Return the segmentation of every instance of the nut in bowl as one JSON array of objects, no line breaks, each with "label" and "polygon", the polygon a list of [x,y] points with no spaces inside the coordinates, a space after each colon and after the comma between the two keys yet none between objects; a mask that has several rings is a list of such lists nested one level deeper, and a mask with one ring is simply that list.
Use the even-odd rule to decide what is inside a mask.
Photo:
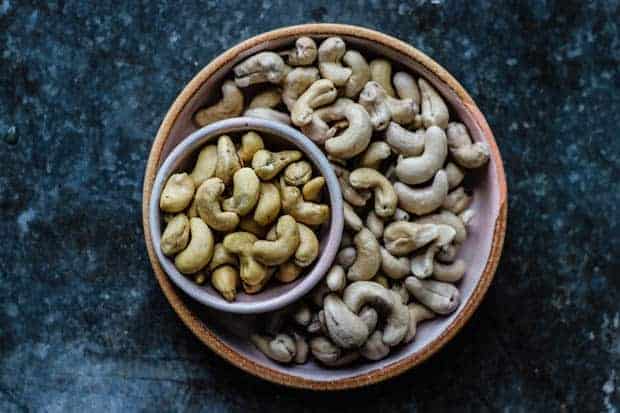
[{"label": "nut in bowl", "polygon": [[342,200],[337,180],[326,159],[315,145],[294,129],[272,121],[253,118],[235,118],[214,123],[193,133],[173,150],[159,170],[150,201],[151,218],[150,226],[158,259],[174,283],[196,300],[211,307],[228,312],[249,314],[276,310],[302,297],[323,277],[334,259],[342,232]]}]

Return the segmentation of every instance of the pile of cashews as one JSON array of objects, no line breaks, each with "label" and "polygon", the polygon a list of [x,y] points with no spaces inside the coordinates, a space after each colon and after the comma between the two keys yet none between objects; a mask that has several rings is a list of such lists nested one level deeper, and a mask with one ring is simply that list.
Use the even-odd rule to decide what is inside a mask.
[{"label": "pile of cashews", "polygon": [[460,304],[460,294],[456,285],[467,272],[466,262],[457,255],[473,222],[472,193],[464,186],[465,170],[483,167],[489,161],[489,149],[485,142],[473,142],[465,125],[451,120],[449,108],[430,82],[401,70],[392,75],[392,63],[380,57],[369,62],[359,51],[348,49],[342,38],[329,36],[318,45],[311,37],[300,37],[291,50],[261,52],[244,60],[233,68],[234,79],[223,82],[221,101],[198,111],[193,118],[197,126],[240,115],[270,119],[297,127],[324,150],[338,176],[344,199],[345,231],[335,265],[311,294],[295,304],[266,317],[250,339],[267,357],[282,363],[306,363],[310,354],[323,365],[333,367],[349,364],[360,358],[376,361],[387,356],[394,347],[415,339],[417,325],[436,316],[453,313]]},{"label": "pile of cashews", "polygon": [[229,135],[219,136],[216,143],[204,146],[200,151],[192,171],[172,174],[162,190],[159,204],[167,224],[161,237],[161,250],[167,256],[174,257],[174,264],[181,273],[193,276],[196,283],[203,284],[210,273],[212,286],[228,301],[234,301],[240,283],[245,292],[251,294],[261,291],[273,275],[281,282],[286,283],[297,279],[307,267],[315,261],[319,252],[319,243],[315,230],[329,219],[330,211],[329,206],[320,202],[325,181],[322,176],[313,177],[313,167],[298,150],[269,151],[258,133],[250,131],[240,136],[238,148]]}]

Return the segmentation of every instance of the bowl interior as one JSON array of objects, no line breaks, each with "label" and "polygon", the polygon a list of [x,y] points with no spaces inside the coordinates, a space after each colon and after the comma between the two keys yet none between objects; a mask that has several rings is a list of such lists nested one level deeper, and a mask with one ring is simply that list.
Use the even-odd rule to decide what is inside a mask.
[{"label": "bowl interior", "polygon": [[[421,324],[414,341],[409,344],[392,349],[388,357],[376,362],[364,361],[336,369],[328,369],[312,361],[303,365],[281,365],[268,359],[247,341],[247,333],[253,329],[254,318],[239,317],[197,307],[190,300],[184,299],[188,308],[204,321],[204,328],[217,337],[217,345],[223,344],[226,348],[223,353],[230,351],[241,356],[242,361],[235,362],[242,367],[249,361],[256,367],[249,370],[274,380],[273,370],[279,374],[277,381],[287,383],[286,377],[301,378],[293,384],[318,388],[336,388],[378,381],[383,373],[378,372],[404,360],[422,360],[437,349],[432,344],[441,342],[442,337],[449,334],[473,300],[474,309],[480,299],[472,300],[489,259],[497,222],[504,199],[501,190],[503,177],[501,161],[498,157],[491,157],[489,165],[471,178],[474,200],[471,207],[476,213],[469,230],[468,238],[460,250],[459,257],[464,258],[468,264],[468,271],[458,286],[462,299],[459,309],[447,317],[439,317]],[[475,141],[486,140],[484,126],[475,117],[478,112],[465,105],[454,90],[424,65],[396,47],[391,47],[363,36],[357,36],[353,30],[347,33],[338,33],[345,41],[348,47],[362,51],[369,56],[378,55],[384,56],[396,63],[395,71],[401,69],[423,77],[437,88],[451,108],[451,119],[457,119],[466,124]],[[186,136],[195,130],[191,120],[192,115],[198,108],[219,100],[219,86],[223,79],[229,76],[231,68],[246,57],[263,50],[280,49],[291,45],[299,35],[298,32],[289,31],[277,39],[255,44],[232,58],[203,83],[185,104],[172,126],[168,138],[163,147],[162,159]],[[305,31],[316,39],[327,37],[327,35],[318,35]],[[493,148],[496,143],[490,142]]]}]

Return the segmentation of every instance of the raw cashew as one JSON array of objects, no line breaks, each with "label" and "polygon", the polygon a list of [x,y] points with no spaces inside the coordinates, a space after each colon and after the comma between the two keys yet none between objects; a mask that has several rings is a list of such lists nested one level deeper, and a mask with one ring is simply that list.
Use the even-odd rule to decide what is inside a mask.
[{"label": "raw cashew", "polygon": [[280,83],[284,78],[290,69],[279,55],[273,52],[262,52],[250,57],[243,62],[234,67],[235,82],[238,87],[244,88],[257,83],[269,82],[276,84]]},{"label": "raw cashew", "polygon": [[374,332],[378,322],[378,314],[376,310],[372,307],[368,306],[363,306],[359,312],[358,316],[364,323],[368,329],[369,333]]},{"label": "raw cashew", "polygon": [[401,155],[398,160],[395,172],[399,180],[408,184],[417,184],[425,182],[432,178],[438,170],[442,167],[447,155],[447,140],[446,135],[443,130],[435,126],[431,126],[425,131],[424,152],[419,156],[404,157]]},{"label": "raw cashew", "polygon": [[414,338],[416,334],[417,330],[417,326],[420,322],[431,319],[435,317],[435,313],[434,313],[425,307],[419,304],[415,303],[408,304],[408,308],[410,315],[410,322],[408,331],[406,336],[403,342],[407,343],[411,342]]},{"label": "raw cashew", "polygon": [[[282,94],[279,88],[275,87],[271,87],[259,93],[253,97],[248,106],[249,109],[256,108],[274,108],[279,105],[282,100]],[[248,132],[251,133],[256,133],[254,132]]]},{"label": "raw cashew", "polygon": [[345,85],[352,73],[352,69],[343,67],[341,61],[346,51],[346,46],[344,41],[339,37],[331,37],[324,40],[318,48],[318,66],[322,77],[333,82],[334,85],[339,87]]},{"label": "raw cashew", "polygon": [[407,73],[403,72],[397,72],[393,77],[392,81],[396,90],[397,95],[402,99],[411,99],[416,102],[419,106],[421,98],[419,89],[414,78]]},{"label": "raw cashew", "polygon": [[448,186],[447,175],[444,170],[439,170],[436,174],[434,179],[431,185],[421,188],[413,188],[403,183],[399,182],[395,183],[393,189],[397,195],[398,199],[398,205],[409,212],[418,215],[422,215],[427,214],[435,210],[441,206],[445,200],[448,193]]},{"label": "raw cashew", "polygon": [[361,219],[357,214],[350,204],[345,201],[343,204],[343,208],[344,222],[345,226],[356,232],[360,231],[363,227],[363,223]]},{"label": "raw cashew", "polygon": [[315,60],[317,56],[317,46],[312,38],[304,36],[298,38],[295,43],[295,48],[280,53],[280,55],[287,57],[287,63],[292,66],[306,66],[312,64]]},{"label": "raw cashew", "polygon": [[447,125],[447,140],[450,153],[456,162],[461,166],[467,168],[477,168],[487,163],[490,155],[489,148],[486,142],[477,142],[473,143],[466,127],[462,123],[452,122]]},{"label": "raw cashew", "polygon": [[272,266],[282,264],[294,255],[300,243],[300,232],[294,218],[289,215],[284,215],[279,218],[276,228],[277,239],[273,241],[261,240],[255,242],[252,249],[252,254],[255,259],[264,264]]},{"label": "raw cashew", "polygon": [[254,292],[257,286],[262,286],[269,275],[266,267],[255,259],[252,254],[253,246],[258,239],[254,234],[240,231],[226,235],[223,241],[224,247],[231,253],[238,255],[240,264],[240,277],[243,282],[243,286],[247,293],[250,291]]},{"label": "raw cashew", "polygon": [[209,264],[209,269],[213,270],[220,266],[228,264],[234,266],[238,266],[238,262],[236,256],[225,249],[222,243],[217,243],[214,247],[214,252],[211,260]]},{"label": "raw cashew", "polygon": [[388,355],[390,351],[390,347],[383,342],[382,336],[382,332],[377,330],[372,333],[368,339],[360,349],[360,354],[367,359],[375,361],[384,358]]},{"label": "raw cashew", "polygon": [[355,247],[346,247],[340,250],[336,258],[336,262],[345,269],[347,269],[351,267],[355,261],[357,254]]},{"label": "raw cashew", "polygon": [[421,117],[424,127],[428,128],[432,126],[437,126],[443,129],[448,128],[449,116],[449,111],[444,101],[437,91],[424,79],[420,78],[418,81],[421,97]]},{"label": "raw cashew", "polygon": [[377,272],[381,264],[380,246],[374,235],[367,228],[362,228],[354,238],[354,242],[356,247],[356,253],[357,253],[355,261],[348,270],[347,274],[347,278],[352,281],[363,281],[371,279]]},{"label": "raw cashew", "polygon": [[319,253],[319,242],[315,233],[307,226],[301,223],[297,223],[299,231],[299,237],[300,241],[294,256],[294,262],[301,267],[307,267],[316,259]]},{"label": "raw cashew", "polygon": [[194,117],[195,124],[202,127],[215,122],[221,120],[238,116],[242,113],[244,104],[244,96],[233,81],[228,80],[223,83],[221,88],[222,98],[219,102],[212,106],[197,111]]},{"label": "raw cashew", "polygon": [[302,68],[295,68],[286,76],[283,82],[282,100],[286,106],[289,112],[292,112],[294,105],[297,100],[315,81],[319,80],[319,73],[317,68],[311,67],[304,67]]},{"label": "raw cashew", "polygon": [[281,202],[280,193],[277,187],[272,183],[268,182],[260,183],[260,195],[254,213],[254,219],[259,225],[264,226],[268,225],[274,221],[278,217],[281,206]]},{"label": "raw cashew", "polygon": [[351,363],[359,358],[359,353],[355,351],[343,354],[342,350],[325,337],[319,336],[311,339],[310,342],[310,348],[312,353],[315,358],[325,365],[331,367],[336,367],[345,365]]},{"label": "raw cashew", "polygon": [[294,321],[300,326],[304,327],[309,325],[312,317],[312,314],[308,305],[302,302],[299,305],[292,315]]},{"label": "raw cashew", "polygon": [[423,153],[425,146],[425,132],[422,128],[414,132],[404,128],[395,122],[390,122],[385,134],[387,144],[397,153],[406,157],[413,156],[417,156]]},{"label": "raw cashew", "polygon": [[224,232],[233,230],[239,223],[239,218],[237,214],[233,212],[222,212],[219,199],[225,188],[225,183],[219,178],[209,178],[201,184],[196,193],[196,205],[197,211],[200,216],[209,226],[215,230]]},{"label": "raw cashew", "polygon": [[448,181],[449,189],[451,190],[461,184],[464,178],[464,173],[461,168],[452,162],[448,162],[444,169],[448,177]]},{"label": "raw cashew", "polygon": [[336,100],[337,95],[337,91],[332,81],[325,79],[320,79],[311,84],[295,102],[291,111],[291,119],[293,124],[299,127],[306,125],[311,122],[314,111],[318,107],[326,105]]},{"label": "raw cashew", "polygon": [[352,312],[338,296],[332,293],[326,296],[324,300],[324,311],[326,324],[329,335],[333,342],[344,349],[356,348],[361,346],[365,342],[368,337],[369,333],[367,326],[356,314]]},{"label": "raw cashew", "polygon": [[393,279],[401,279],[410,274],[411,273],[410,268],[411,264],[409,258],[405,257],[400,257],[398,258],[394,256],[385,248],[381,246],[380,250],[381,256],[381,268],[382,272],[388,276]]},{"label": "raw cashew", "polygon": [[[369,115],[362,106],[346,98],[340,98],[331,106],[319,109],[314,115],[310,127],[325,130],[326,121],[346,119],[348,123],[348,127],[338,135],[334,136],[336,132],[334,130],[325,134],[325,150],[330,156],[340,159],[349,159],[361,153],[368,147],[372,133],[372,127]],[[314,135],[313,131],[306,134],[312,139]],[[307,128],[301,129],[305,133]]]},{"label": "raw cashew", "polygon": [[198,272],[208,264],[213,254],[214,244],[213,234],[207,225],[199,218],[192,218],[190,221],[190,240],[186,248],[181,251],[175,258],[175,266],[182,274],[190,274]]},{"label": "raw cashew", "polygon": [[390,62],[384,59],[376,59],[370,62],[371,79],[376,82],[380,84],[390,97],[395,97],[395,93],[391,83],[392,71],[392,67]]},{"label": "raw cashew", "polygon": [[370,68],[364,57],[359,52],[352,50],[348,50],[344,55],[342,59],[343,63],[348,67],[351,68],[351,74],[346,82],[344,92],[345,96],[351,98],[355,98],[363,88],[366,83],[370,80]]},{"label": "raw cashew", "polygon": [[448,193],[442,205],[442,207],[456,214],[463,212],[471,203],[472,197],[466,193],[463,187],[459,187],[454,190]]},{"label": "raw cashew", "polygon": [[310,181],[305,183],[302,189],[302,192],[304,200],[314,202],[320,201],[321,196],[321,192],[326,182],[324,177],[320,176],[308,180]]},{"label": "raw cashew", "polygon": [[392,219],[395,221],[408,221],[410,220],[410,216],[408,212],[400,208],[397,208],[394,215],[393,214]]},{"label": "raw cashew", "polygon": [[293,162],[301,159],[302,153],[297,150],[286,150],[278,152],[274,152],[264,149],[259,149],[254,155],[252,161],[252,167],[260,179],[267,181],[272,179],[288,165]]},{"label": "raw cashew", "polygon": [[406,305],[409,300],[409,293],[405,286],[403,282],[398,282],[394,281],[390,290],[400,297],[402,303]]},{"label": "raw cashew", "polygon": [[459,259],[450,264],[444,264],[435,260],[433,267],[433,277],[439,281],[453,283],[457,282],[462,278],[466,271],[467,266],[464,260]]},{"label": "raw cashew", "polygon": [[422,247],[437,238],[439,231],[436,224],[432,223],[418,223],[402,221],[397,221],[388,225],[384,231],[384,243],[386,248],[391,254],[398,255],[403,255],[408,254],[417,249]]},{"label": "raw cashew", "polygon": [[456,233],[454,240],[454,242],[458,244],[462,244],[465,240],[467,236],[467,231],[465,226],[462,220],[456,215],[451,212],[446,210],[443,210],[438,213],[419,218],[414,221],[418,224],[423,224],[448,225],[455,229]]},{"label": "raw cashew", "polygon": [[231,211],[236,213],[240,216],[243,216],[247,214],[252,210],[259,200],[260,188],[261,184],[259,179],[253,169],[248,167],[245,167],[238,170],[233,177],[233,196],[223,201],[222,206],[225,211]]},{"label": "raw cashew", "polygon": [[460,300],[460,295],[458,289],[451,284],[432,280],[420,280],[412,276],[405,279],[405,284],[410,293],[419,301],[434,312],[438,314],[448,314],[454,311],[458,307]]},{"label": "raw cashew", "polygon": [[349,179],[350,184],[355,188],[370,189],[374,189],[374,212],[380,217],[384,218],[394,215],[398,201],[397,195],[390,181],[375,169],[367,168],[359,168],[350,173]]},{"label": "raw cashew", "polygon": [[296,346],[294,340],[289,336],[285,334],[278,334],[272,339],[269,337],[257,334],[253,334],[249,337],[253,343],[263,354],[272,359],[282,363],[288,363],[294,359],[296,352]]},{"label": "raw cashew", "polygon": [[298,278],[303,270],[303,268],[290,261],[287,261],[279,266],[276,273],[276,277],[280,282],[287,283],[291,282]]},{"label": "raw cashew", "polygon": [[227,301],[231,302],[235,300],[238,281],[239,277],[238,270],[234,267],[230,265],[223,265],[214,270],[211,277],[211,282],[213,286]]},{"label": "raw cashew", "polygon": [[174,213],[183,211],[192,201],[195,190],[194,180],[186,173],[177,173],[170,176],[165,185],[161,193],[160,202],[160,209],[165,212]]},{"label": "raw cashew", "polygon": [[341,293],[344,289],[346,285],[346,275],[344,270],[342,266],[338,265],[334,265],[329,271],[326,276],[326,284],[330,291],[338,293]]},{"label": "raw cashew", "polygon": [[452,262],[455,260],[458,253],[459,246],[455,243],[451,243],[444,246],[437,252],[436,257],[439,260],[443,262]]},{"label": "raw cashew", "polygon": [[309,346],[305,338],[301,335],[297,333],[293,333],[294,338],[295,342],[296,350],[294,358],[294,362],[298,364],[303,364],[307,361],[309,353]]},{"label": "raw cashew", "polygon": [[309,181],[312,176],[312,165],[308,161],[302,160],[289,164],[285,169],[283,175],[285,180],[287,184],[295,186],[299,186],[303,185]]},{"label": "raw cashew", "polygon": [[244,111],[243,116],[270,120],[278,122],[287,125],[291,124],[290,118],[288,114],[274,109],[268,108],[261,107],[257,108],[251,108]]},{"label": "raw cashew", "polygon": [[293,218],[297,221],[307,225],[321,225],[329,219],[330,214],[329,207],[324,204],[320,204],[304,201],[300,191],[297,187],[291,186],[287,186],[285,182],[281,181],[280,186],[282,205],[283,210],[294,217]]},{"label": "raw cashew", "polygon": [[418,110],[417,102],[410,99],[397,99],[388,95],[384,88],[378,82],[370,81],[364,87],[359,97],[359,104],[363,106],[369,114],[372,123],[375,130],[383,130],[388,127],[390,120],[399,124],[409,124],[415,121]]},{"label": "raw cashew", "polygon": [[384,313],[386,317],[382,339],[384,343],[390,346],[394,346],[401,342],[407,333],[409,321],[409,313],[407,307],[401,303],[400,298],[396,294],[376,283],[368,281],[358,281],[351,284],[344,290],[343,297],[343,301],[353,312],[357,313],[363,306],[367,304],[372,306],[379,311]]},{"label": "raw cashew", "polygon": [[228,185],[231,181],[235,172],[241,169],[241,164],[237,154],[235,146],[230,137],[226,135],[223,135],[218,138],[217,147],[217,162],[215,176],[221,179],[225,185]]},{"label": "raw cashew", "polygon": [[375,211],[370,211],[366,218],[366,227],[372,232],[374,236],[378,239],[382,238],[384,229],[384,224],[382,218],[378,217]]},{"label": "raw cashew", "polygon": [[332,168],[333,167],[334,171],[338,178],[343,196],[344,200],[352,205],[358,207],[364,206],[369,198],[371,197],[371,193],[368,191],[358,191],[350,184],[349,179],[350,172],[344,168],[334,163],[331,163]]},{"label": "raw cashew", "polygon": [[189,221],[186,215],[182,213],[179,213],[172,218],[168,223],[161,237],[160,243],[162,252],[167,256],[171,256],[184,249],[188,245],[190,234],[190,228]]},{"label": "raw cashew", "polygon": [[207,145],[202,148],[199,154],[195,165],[190,175],[194,182],[196,188],[198,188],[205,180],[214,176],[217,163],[217,145]]},{"label": "raw cashew", "polygon": [[249,232],[255,235],[259,238],[264,238],[268,231],[268,228],[259,224],[252,216],[248,215],[240,219],[239,225],[239,229],[243,231]]},{"label": "raw cashew", "polygon": [[375,141],[370,144],[362,155],[359,164],[361,166],[376,169],[380,169],[381,163],[391,155],[391,150],[390,146],[386,142],[380,141]]},{"label": "raw cashew", "polygon": [[438,225],[438,236],[434,242],[422,253],[414,255],[411,259],[411,271],[417,278],[427,278],[431,276],[433,272],[433,265],[436,254],[442,246],[447,245],[454,239],[456,232],[453,228],[447,225]]}]

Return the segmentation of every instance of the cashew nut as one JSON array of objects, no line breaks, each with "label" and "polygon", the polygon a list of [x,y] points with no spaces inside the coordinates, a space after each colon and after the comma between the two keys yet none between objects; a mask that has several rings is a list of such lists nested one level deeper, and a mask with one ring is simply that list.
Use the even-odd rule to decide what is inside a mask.
[{"label": "cashew nut", "polygon": [[252,249],[252,254],[255,259],[264,264],[272,266],[282,264],[294,255],[300,243],[300,232],[294,218],[289,215],[284,215],[279,218],[276,228],[277,239],[272,241],[260,240],[255,242]]},{"label": "cashew nut", "polygon": [[234,266],[238,266],[238,262],[236,256],[225,249],[222,243],[218,243],[214,245],[214,250],[212,258],[209,264],[209,269],[213,270],[221,266],[226,264]]},{"label": "cashew nut", "polygon": [[298,364],[303,364],[307,361],[309,353],[309,346],[305,338],[301,335],[295,332],[293,334],[295,342],[296,349],[294,358],[294,362]]},{"label": "cashew nut", "polygon": [[266,226],[273,222],[278,216],[281,206],[281,202],[280,193],[276,185],[268,182],[260,183],[260,195],[254,213],[254,221],[262,226]]},{"label": "cashew nut", "polygon": [[299,127],[306,125],[311,122],[313,113],[315,109],[333,102],[337,96],[337,91],[332,81],[325,79],[321,79],[312,83],[295,102],[291,111],[291,119],[293,124]]},{"label": "cashew nut", "polygon": [[383,342],[382,335],[381,331],[378,330],[373,332],[364,344],[360,349],[360,354],[367,359],[375,361],[384,358],[388,355],[390,351],[390,347]]},{"label": "cashew nut", "polygon": [[305,183],[302,189],[302,192],[304,200],[314,202],[320,201],[321,195],[322,190],[326,182],[324,177],[320,176],[308,180],[309,181]]},{"label": "cashew nut", "polygon": [[329,271],[326,276],[326,284],[330,291],[340,293],[343,291],[346,285],[346,275],[344,270],[342,266],[338,265],[334,265]]},{"label": "cashew nut", "polygon": [[449,150],[456,163],[463,167],[470,169],[479,167],[487,163],[490,155],[489,148],[486,142],[477,142],[473,143],[466,127],[462,123],[452,122],[447,125],[447,138]]},{"label": "cashew nut", "polygon": [[384,59],[376,59],[370,62],[370,67],[371,77],[372,81],[378,82],[390,97],[395,97],[395,93],[391,83],[391,79],[392,67],[390,62]]},{"label": "cashew nut", "polygon": [[236,290],[239,278],[238,270],[234,267],[229,265],[223,265],[214,270],[211,277],[211,282],[213,286],[226,300],[231,302],[235,300],[236,294]]},{"label": "cashew nut", "polygon": [[[280,89],[276,87],[271,87],[259,93],[253,97],[248,106],[249,109],[256,108],[274,108],[279,105],[282,100],[282,94]],[[249,133],[255,133],[254,131]]]},{"label": "cashew nut", "polygon": [[300,241],[294,255],[294,263],[301,267],[307,267],[316,259],[319,253],[319,242],[317,236],[310,228],[303,224],[297,223],[299,231],[299,237]]},{"label": "cashew nut", "polygon": [[405,284],[410,293],[419,301],[434,312],[438,314],[448,314],[454,311],[458,307],[460,300],[460,294],[457,288],[451,284],[432,280],[419,280],[418,278],[410,276],[405,280]]},{"label": "cashew nut", "polygon": [[444,170],[439,170],[436,174],[434,179],[431,185],[421,188],[413,188],[403,183],[399,182],[395,183],[393,188],[398,198],[398,203],[400,207],[416,215],[422,215],[430,213],[441,206],[445,200],[448,193],[448,186],[447,175]]},{"label": "cashew nut", "polygon": [[355,188],[370,189],[374,189],[374,212],[380,217],[385,218],[393,215],[396,209],[397,204],[399,200],[394,188],[388,179],[384,177],[381,173],[374,169],[368,168],[359,168],[350,173],[349,179],[350,184]]},{"label": "cashew nut", "polygon": [[363,227],[363,223],[361,219],[357,214],[351,205],[345,201],[343,204],[343,208],[344,222],[345,226],[351,229],[356,232],[360,231]]},{"label": "cashew nut", "polygon": [[410,268],[411,264],[409,258],[405,257],[397,258],[390,253],[386,248],[382,247],[380,248],[381,258],[381,268],[382,272],[388,276],[393,279],[399,279],[403,278],[411,273]]},{"label": "cashew nut", "polygon": [[224,210],[234,212],[241,216],[248,214],[252,210],[259,200],[261,182],[252,168],[245,167],[236,171],[233,177],[233,196],[223,201],[222,205]]},{"label": "cashew nut", "polygon": [[252,216],[248,215],[240,219],[239,226],[239,230],[249,232],[255,235],[259,238],[264,238],[268,232],[268,228],[259,224]]},{"label": "cashew nut", "polygon": [[300,326],[305,327],[309,325],[312,317],[312,314],[308,305],[302,302],[299,305],[297,309],[293,312],[292,316],[294,321]]},{"label": "cashew nut", "polygon": [[318,49],[318,54],[319,70],[323,78],[328,79],[336,86],[344,86],[352,73],[352,69],[343,67],[341,61],[346,51],[346,46],[344,41],[339,37],[329,37],[322,42]]},{"label": "cashew nut", "polygon": [[372,307],[368,306],[363,306],[359,312],[358,316],[364,323],[368,329],[369,333],[374,332],[376,327],[378,323],[378,314],[376,310]]},{"label": "cashew nut", "polygon": [[419,218],[414,221],[418,224],[427,224],[444,225],[448,225],[455,229],[456,235],[454,238],[454,242],[458,244],[462,244],[465,240],[467,236],[467,231],[465,226],[462,220],[456,215],[451,212],[446,210],[443,210],[438,213]]},{"label": "cashew nut", "polygon": [[433,267],[433,276],[436,280],[444,282],[454,283],[460,281],[464,275],[467,267],[465,261],[461,259],[459,259],[450,264],[445,264],[435,260]]},{"label": "cashew nut", "polygon": [[398,160],[395,172],[399,180],[408,184],[417,184],[425,182],[432,178],[438,170],[442,167],[447,155],[447,140],[446,135],[443,130],[435,126],[430,126],[425,133],[425,137],[424,152],[419,156],[404,157],[401,155]]},{"label": "cashew nut", "polygon": [[397,255],[403,255],[408,254],[417,249],[422,247],[437,238],[439,231],[436,224],[432,223],[418,223],[402,221],[397,221],[390,224],[385,228],[383,236],[386,249],[392,254]]},{"label": "cashew nut", "polygon": [[209,178],[201,184],[196,193],[196,209],[201,218],[211,227],[217,231],[225,232],[234,229],[239,223],[239,218],[237,214],[233,212],[222,212],[219,201],[221,195],[225,189],[225,183],[219,178]]},{"label": "cashew nut", "polygon": [[170,176],[165,185],[162,191],[159,204],[162,211],[174,213],[183,211],[191,202],[195,191],[195,187],[193,179],[186,173],[177,173]]},{"label": "cashew nut", "polygon": [[359,164],[361,166],[376,169],[380,169],[381,163],[391,155],[391,150],[390,146],[386,142],[380,141],[375,141],[370,144],[362,155]]},{"label": "cashew nut", "polygon": [[374,276],[370,281],[377,283],[384,287],[384,288],[389,289],[390,287],[388,279],[384,275],[380,274],[378,274]]},{"label": "cashew nut", "polygon": [[214,244],[213,234],[207,225],[199,218],[192,218],[190,221],[190,240],[188,244],[175,258],[175,266],[182,274],[190,274],[198,272],[208,264],[213,254]]},{"label": "cashew nut", "polygon": [[257,83],[269,82],[276,84],[280,83],[290,70],[283,60],[278,54],[271,52],[262,52],[248,58],[243,62],[234,67],[235,82],[238,87],[244,88]]},{"label": "cashew nut", "polygon": [[472,197],[466,193],[463,187],[459,187],[449,193],[448,193],[442,205],[442,207],[456,214],[463,212],[471,203]]},{"label": "cashew nut", "polygon": [[352,50],[348,50],[343,56],[342,60],[345,65],[351,69],[351,74],[346,82],[344,90],[344,95],[350,98],[354,98],[358,95],[365,85],[370,79],[370,68],[364,57],[359,52]]},{"label": "cashew nut", "polygon": [[270,120],[281,123],[287,125],[291,124],[290,118],[288,114],[271,108],[259,107],[255,108],[250,108],[246,110],[243,114],[243,116]]},{"label": "cashew nut", "polygon": [[359,358],[359,353],[355,351],[343,354],[342,350],[325,337],[319,336],[311,339],[310,342],[310,348],[312,353],[315,358],[325,365],[331,367],[336,367],[345,365],[351,363]]},{"label": "cashew nut", "polygon": [[358,191],[350,185],[349,178],[350,172],[344,168],[334,163],[331,163],[335,173],[339,181],[343,197],[347,202],[354,206],[360,207],[365,205],[367,201],[371,196],[371,193],[368,191]]},{"label": "cashew nut", "polygon": [[217,145],[207,145],[201,149],[194,167],[190,175],[194,182],[196,188],[198,188],[202,182],[209,178],[213,177],[215,173],[217,162]]},{"label": "cashew nut", "polygon": [[254,234],[240,231],[226,235],[223,241],[223,246],[230,252],[238,256],[240,264],[240,277],[243,283],[243,286],[246,292],[256,292],[257,285],[262,287],[268,278],[269,274],[265,266],[255,259],[252,254],[254,244],[258,239]]},{"label": "cashew nut", "polygon": [[420,78],[418,81],[421,97],[421,119],[425,128],[428,128],[432,126],[437,126],[443,129],[447,128],[449,120],[449,111],[445,103],[437,91],[424,79]]},{"label": "cashew nut", "polygon": [[301,159],[302,153],[297,150],[286,150],[278,152],[274,152],[264,149],[259,149],[254,155],[252,161],[252,167],[260,179],[267,181],[272,179],[288,165],[293,162]]},{"label": "cashew nut", "polygon": [[312,64],[315,60],[317,56],[317,46],[313,39],[304,36],[298,38],[295,43],[295,48],[280,53],[280,55],[287,57],[287,63],[292,66],[306,66]]},{"label": "cashew nut", "polygon": [[449,244],[454,239],[456,232],[453,228],[447,225],[438,225],[438,236],[434,242],[422,253],[414,255],[411,259],[411,272],[418,278],[429,278],[433,272],[433,265],[436,253],[438,252],[441,246]]},{"label": "cashew nut", "polygon": [[311,67],[305,67],[303,68],[296,68],[289,72],[283,81],[282,100],[291,113],[296,101],[315,81],[319,80],[319,74],[318,69]]},{"label": "cashew nut", "polygon": [[234,174],[237,170],[241,169],[241,164],[237,154],[235,146],[230,137],[226,135],[223,135],[218,138],[217,147],[217,162],[215,176],[221,179],[225,185],[228,185],[231,181]]},{"label": "cashew nut", "polygon": [[406,336],[403,342],[407,343],[411,342],[414,338],[416,334],[417,330],[417,324],[423,321],[431,319],[435,317],[435,313],[434,313],[425,307],[416,303],[412,303],[408,305],[408,309],[410,314],[410,322],[408,331]]},{"label": "cashew nut", "polygon": [[190,229],[189,221],[186,215],[181,213],[174,216],[168,223],[161,237],[160,243],[162,252],[167,256],[171,256],[184,249],[187,245],[189,241]]},{"label": "cashew nut", "polygon": [[390,122],[385,134],[387,144],[397,153],[406,157],[420,155],[424,151],[425,145],[425,132],[422,128],[414,132],[407,130],[395,122]]},{"label": "cashew nut", "polygon": [[335,344],[345,349],[355,348],[359,347],[365,342],[368,337],[369,333],[367,326],[356,314],[352,312],[338,296],[332,293],[326,296],[323,303],[325,320],[329,336]]},{"label": "cashew nut", "polygon": [[297,221],[307,225],[321,225],[329,219],[330,214],[329,207],[326,205],[304,201],[300,191],[297,187],[289,186],[282,180],[280,184],[281,197],[282,201],[282,208]]},{"label": "cashew nut", "polygon": [[444,169],[448,177],[448,181],[449,189],[451,190],[461,184],[464,178],[464,173],[461,168],[452,162],[448,162]]},{"label": "cashew nut", "polygon": [[295,186],[299,186],[303,185],[309,181],[312,176],[312,165],[308,161],[302,160],[290,164],[285,168],[283,176],[287,184]]},{"label": "cashew nut", "polygon": [[289,336],[285,334],[278,334],[273,339],[269,337],[257,334],[253,334],[249,337],[253,343],[263,354],[272,359],[282,363],[289,363],[295,357],[296,351],[296,346],[294,340]]},{"label": "cashew nut", "polygon": [[459,246],[455,243],[451,243],[444,246],[440,248],[436,255],[437,259],[443,262],[452,262],[455,260],[458,253]]},{"label": "cashew nut", "polygon": [[378,217],[375,211],[370,211],[366,218],[366,227],[372,232],[374,236],[378,239],[382,238],[384,229],[384,224],[382,218]]},{"label": "cashew nut", "polygon": [[384,88],[378,82],[370,81],[364,87],[359,97],[359,104],[363,106],[369,114],[372,123],[375,130],[383,130],[387,128],[391,120],[399,124],[409,124],[415,121],[418,110],[417,102],[411,99],[397,99],[388,95]]},{"label": "cashew nut", "polygon": [[409,293],[405,286],[403,282],[398,282],[394,281],[390,290],[400,297],[402,303],[406,305],[409,300]]},{"label": "cashew nut", "polygon": [[371,279],[377,272],[381,264],[380,246],[374,235],[367,228],[362,228],[354,238],[354,243],[356,247],[356,260],[348,270],[347,274],[347,278],[352,281],[363,281]]},{"label": "cashew nut", "polygon": [[244,96],[233,81],[228,80],[224,82],[221,88],[222,98],[219,102],[212,106],[199,110],[194,116],[194,122],[200,127],[202,127],[220,120],[238,116],[242,113],[244,104]]},{"label": "cashew nut", "polygon": [[345,269],[347,269],[351,267],[355,261],[357,254],[355,247],[345,247],[339,251],[336,258],[336,262]]},{"label": "cashew nut", "polygon": [[415,80],[412,76],[407,73],[403,72],[397,72],[393,77],[392,81],[396,90],[397,95],[402,99],[411,99],[419,105],[420,101],[420,92]]},{"label": "cashew nut", "polygon": [[283,283],[288,283],[293,281],[298,278],[303,270],[304,269],[293,262],[287,261],[279,266],[276,273],[276,279]]}]

